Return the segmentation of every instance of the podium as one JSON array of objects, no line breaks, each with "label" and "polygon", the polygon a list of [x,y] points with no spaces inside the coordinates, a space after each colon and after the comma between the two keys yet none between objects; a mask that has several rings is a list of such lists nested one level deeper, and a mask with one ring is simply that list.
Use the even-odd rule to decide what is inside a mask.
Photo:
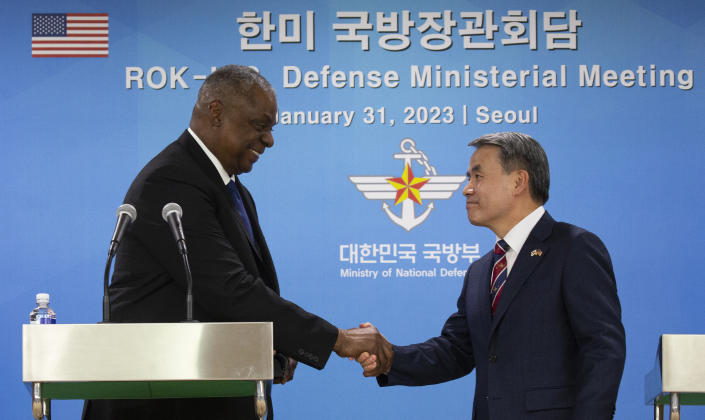
[{"label": "podium", "polygon": [[265,387],[264,381],[273,379],[273,329],[271,321],[246,323],[144,323],[23,325],[22,333],[23,353],[23,380],[30,388],[34,419],[51,418],[51,399],[112,399],[229,397],[253,396],[257,414],[262,418],[266,413]]},{"label": "podium", "polygon": [[660,339],[654,368],[645,377],[645,396],[647,405],[654,404],[654,420],[663,420],[664,416],[663,408],[664,404],[670,404],[670,420],[680,420],[680,405],[705,405],[705,335],[683,335],[663,334]]}]

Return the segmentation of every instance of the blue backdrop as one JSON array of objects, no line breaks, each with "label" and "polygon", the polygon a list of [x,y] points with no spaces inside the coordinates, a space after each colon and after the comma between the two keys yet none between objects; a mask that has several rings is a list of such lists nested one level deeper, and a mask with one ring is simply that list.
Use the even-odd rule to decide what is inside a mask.
[{"label": "blue backdrop", "polygon": [[[21,381],[21,324],[26,322],[37,292],[49,292],[60,323],[99,322],[103,266],[118,204],[140,167],[186,128],[199,86],[212,67],[230,63],[255,65],[277,90],[281,123],[274,130],[276,144],[242,180],[252,190],[279,274],[283,296],[343,327],[373,321],[394,344],[409,344],[436,335],[454,307],[468,263],[488,250],[495,237],[487,230],[469,225],[456,177],[464,175],[471,152],[467,141],[491,131],[523,131],[541,141],[549,157],[553,183],[547,208],[556,219],[575,223],[599,234],[612,254],[622,306],[628,353],[617,409],[617,419],[649,418],[653,409],[644,405],[643,377],[653,366],[658,336],[663,333],[703,333],[703,289],[696,255],[704,246],[702,167],[705,100],[698,76],[705,54],[703,45],[705,6],[698,1],[546,1],[536,2],[444,1],[434,5],[416,1],[360,1],[240,2],[140,1],[104,2],[38,0],[0,5],[3,60],[0,102],[3,130],[0,265],[2,269],[0,369],[2,418],[31,419],[30,396]],[[379,389],[374,381],[362,379],[360,366],[334,356],[322,373],[301,365],[293,382],[274,390],[278,418],[393,419],[470,418],[475,375],[434,387]],[[109,17],[108,57],[32,57],[33,13],[103,13]],[[396,191],[381,179],[403,176],[405,138],[411,138],[418,156],[408,161],[414,174],[437,186],[438,192],[421,194],[419,203],[394,204]],[[79,417],[80,402],[54,402],[55,420]],[[688,407],[683,418],[703,417],[703,408]],[[35,43],[34,55],[47,51]]]}]

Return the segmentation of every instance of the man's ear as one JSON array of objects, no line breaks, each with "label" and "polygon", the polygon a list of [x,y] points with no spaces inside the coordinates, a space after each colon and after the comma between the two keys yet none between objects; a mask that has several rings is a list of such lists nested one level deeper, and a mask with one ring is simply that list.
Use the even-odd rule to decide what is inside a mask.
[{"label": "man's ear", "polygon": [[208,104],[209,118],[212,126],[218,127],[222,124],[223,110],[223,106],[220,100],[213,100]]},{"label": "man's ear", "polygon": [[524,192],[529,190],[529,176],[528,171],[521,169],[514,171],[514,192],[516,196]]}]

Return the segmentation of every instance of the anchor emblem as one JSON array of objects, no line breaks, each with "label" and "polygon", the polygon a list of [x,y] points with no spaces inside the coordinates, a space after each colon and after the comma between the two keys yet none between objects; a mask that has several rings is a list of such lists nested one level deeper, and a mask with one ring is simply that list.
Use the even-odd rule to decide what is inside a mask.
[{"label": "anchor emblem", "polygon": [[[401,177],[377,176],[349,176],[350,180],[363,195],[367,200],[382,200],[382,209],[390,220],[407,231],[410,231],[424,222],[435,208],[434,200],[442,200],[450,198],[464,180],[466,176],[438,176],[435,167],[430,165],[428,157],[421,151],[417,150],[414,140],[410,138],[404,138],[400,144],[401,153],[393,154],[394,159],[404,160],[404,168]],[[416,162],[424,168],[424,177],[415,177],[412,168],[412,162]],[[428,201],[420,215],[416,215],[415,203],[420,206],[424,206],[424,200]],[[401,215],[394,213],[391,207],[401,204]],[[386,200],[393,200],[392,206]]]}]

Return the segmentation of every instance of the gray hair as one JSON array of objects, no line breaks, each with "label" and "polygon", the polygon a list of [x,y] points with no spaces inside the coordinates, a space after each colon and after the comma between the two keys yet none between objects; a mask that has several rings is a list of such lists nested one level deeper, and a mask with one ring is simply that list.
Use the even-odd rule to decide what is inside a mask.
[{"label": "gray hair", "polygon": [[488,145],[497,146],[500,150],[500,162],[505,173],[520,169],[528,171],[529,176],[529,189],[531,196],[536,202],[543,204],[549,199],[550,175],[547,156],[539,143],[531,137],[525,134],[514,132],[501,132],[484,135],[470,142],[469,145],[477,148]]},{"label": "gray hair", "polygon": [[219,100],[225,103],[230,103],[234,97],[243,99],[249,103],[252,98],[253,88],[259,88],[267,92],[273,92],[273,89],[267,80],[251,67],[238,65],[227,65],[217,69],[206,78],[198,93],[197,105],[201,107],[205,106],[215,100]]}]

